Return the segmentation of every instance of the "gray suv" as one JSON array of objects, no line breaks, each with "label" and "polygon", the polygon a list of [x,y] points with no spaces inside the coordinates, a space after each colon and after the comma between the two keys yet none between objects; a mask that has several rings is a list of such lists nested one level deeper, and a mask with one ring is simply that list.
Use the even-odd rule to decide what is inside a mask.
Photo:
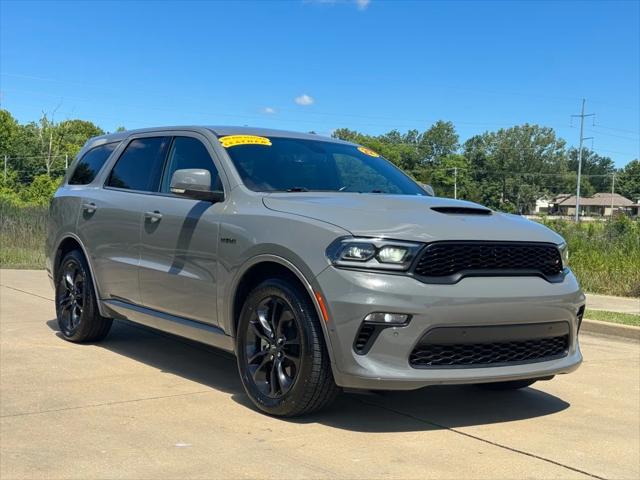
[{"label": "gray suv", "polygon": [[89,139],[51,202],[47,247],[47,268],[55,289],[57,319],[61,333],[72,342],[94,342],[105,338],[114,319],[127,320],[234,352],[244,390],[259,409],[272,415],[293,416],[312,412],[330,403],[342,388],[366,390],[408,390],[436,384],[474,384],[495,389],[515,389],[576,369],[581,362],[578,335],[585,298],[567,264],[567,248],[562,238],[542,225],[464,201],[436,197],[374,151],[355,144],[309,134],[236,127],[168,127],[117,133]]}]

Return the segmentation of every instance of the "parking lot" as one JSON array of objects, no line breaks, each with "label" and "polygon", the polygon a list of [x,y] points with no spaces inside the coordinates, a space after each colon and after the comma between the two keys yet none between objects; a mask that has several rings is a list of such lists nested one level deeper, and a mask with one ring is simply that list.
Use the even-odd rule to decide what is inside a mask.
[{"label": "parking lot", "polygon": [[62,340],[57,332],[51,291],[44,271],[0,271],[0,443],[0,478],[24,478],[556,478],[640,478],[640,346],[634,342],[584,335],[581,339],[585,361],[576,373],[537,384],[523,391],[502,393],[482,391],[468,386],[426,388],[420,391],[377,395],[343,395],[328,411],[301,419],[285,420],[267,417],[253,409],[242,390],[233,358],[214,349],[118,321],[106,341],[97,345],[75,345]]}]

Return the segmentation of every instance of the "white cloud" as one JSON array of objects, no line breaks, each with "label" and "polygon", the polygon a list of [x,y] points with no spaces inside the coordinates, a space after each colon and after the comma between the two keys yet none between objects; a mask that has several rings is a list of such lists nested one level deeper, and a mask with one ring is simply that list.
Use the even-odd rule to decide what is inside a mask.
[{"label": "white cloud", "polygon": [[295,103],[299,105],[306,106],[313,104],[315,102],[314,98],[306,94],[302,94],[294,99]]},{"label": "white cloud", "polygon": [[262,109],[262,113],[267,114],[275,114],[276,112],[276,110],[274,108],[270,107],[266,107]]},{"label": "white cloud", "polygon": [[365,10],[369,5],[371,0],[356,0],[356,4],[358,9],[361,10]]}]

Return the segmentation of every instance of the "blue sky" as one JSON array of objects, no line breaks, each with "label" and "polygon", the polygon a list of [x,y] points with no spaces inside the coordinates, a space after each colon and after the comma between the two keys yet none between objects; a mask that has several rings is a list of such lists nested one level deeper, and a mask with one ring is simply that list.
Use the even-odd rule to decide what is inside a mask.
[{"label": "blue sky", "polygon": [[552,126],[570,145],[578,142],[577,122],[570,123],[570,114],[578,113],[582,96],[587,99],[587,113],[596,112],[595,125],[589,119],[585,135],[594,137],[593,149],[623,165],[640,154],[640,2],[450,2],[354,1],[158,2],[36,2],[0,1],[0,101],[22,122],[38,119],[42,111],[56,112],[56,120],[79,117],[93,121],[109,132],[120,125],[132,128],[169,124],[238,124],[330,133],[334,128],[347,127],[376,135],[394,128],[423,130],[438,119],[454,121],[462,140],[477,133],[526,122]]}]

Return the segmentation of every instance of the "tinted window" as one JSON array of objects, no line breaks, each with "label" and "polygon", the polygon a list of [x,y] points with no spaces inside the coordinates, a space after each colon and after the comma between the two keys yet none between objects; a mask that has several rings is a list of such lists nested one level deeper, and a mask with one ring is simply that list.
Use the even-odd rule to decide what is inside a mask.
[{"label": "tinted window", "polygon": [[91,183],[97,174],[118,144],[118,142],[106,144],[93,148],[84,154],[84,155],[77,164],[73,173],[68,183],[72,185],[85,185]]},{"label": "tinted window", "polygon": [[110,175],[107,185],[112,187],[143,191],[158,191],[164,161],[171,137],[153,137],[137,139],[131,141],[115,165]]},{"label": "tinted window", "polygon": [[218,174],[212,159],[203,143],[195,138],[187,137],[175,137],[174,141],[171,147],[167,164],[163,178],[161,192],[170,193],[170,185],[172,176],[175,171],[181,169],[204,169],[209,171],[211,175],[211,186],[212,190],[223,190],[219,182]]},{"label": "tinted window", "polygon": [[426,195],[423,189],[401,171],[374,152],[352,145],[312,140],[274,137],[269,139],[271,145],[242,144],[228,147],[226,149],[247,188],[257,191],[323,191]]}]

